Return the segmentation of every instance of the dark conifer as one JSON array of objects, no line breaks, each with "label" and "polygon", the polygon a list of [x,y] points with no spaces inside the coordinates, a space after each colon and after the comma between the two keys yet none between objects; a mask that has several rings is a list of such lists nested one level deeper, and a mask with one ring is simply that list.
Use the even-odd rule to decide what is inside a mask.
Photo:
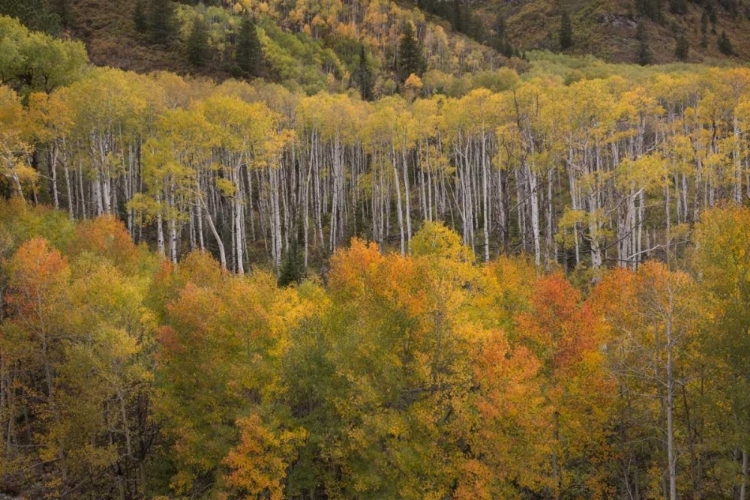
[{"label": "dark conifer", "polygon": [[689,44],[687,40],[684,35],[681,35],[676,42],[675,52],[675,56],[679,59],[683,61],[687,60],[689,53]]},{"label": "dark conifer", "polygon": [[197,17],[194,21],[192,29],[187,41],[187,51],[188,59],[193,66],[202,67],[207,63],[209,53],[208,36],[208,31],[205,23],[201,17]]},{"label": "dark conifer", "polygon": [[734,51],[733,46],[730,40],[723,30],[717,41],[718,48],[721,53],[727,55],[733,55]]},{"label": "dark conifer", "polygon": [[368,62],[364,43],[360,47],[360,51],[357,72],[357,80],[359,87],[361,96],[363,100],[372,100],[373,74]]},{"label": "dark conifer", "polygon": [[145,0],[137,0],[135,4],[133,15],[133,19],[135,27],[138,32],[145,33],[148,29],[148,16],[146,11]]},{"label": "dark conifer", "polygon": [[561,49],[565,50],[569,48],[573,45],[573,40],[572,25],[570,17],[568,12],[564,11],[561,18],[561,24],[559,36],[559,40]]},{"label": "dark conifer", "polygon": [[641,21],[638,25],[636,37],[639,41],[638,58],[637,56],[638,64],[643,66],[651,64],[653,60],[653,54],[649,46],[647,33],[645,23]]},{"label": "dark conifer", "polygon": [[237,65],[245,72],[253,76],[258,76],[260,73],[262,54],[260,42],[258,38],[255,23],[249,18],[243,19],[237,39],[237,44],[235,57]]},{"label": "dark conifer", "polygon": [[424,62],[420,45],[415,34],[411,23],[406,22],[403,29],[399,46],[397,66],[399,78],[404,81],[412,74],[421,75],[424,70]]},{"label": "dark conifer", "polygon": [[174,8],[171,0],[152,0],[149,15],[149,28],[151,41],[156,44],[169,45],[174,39],[176,32],[176,26]]}]

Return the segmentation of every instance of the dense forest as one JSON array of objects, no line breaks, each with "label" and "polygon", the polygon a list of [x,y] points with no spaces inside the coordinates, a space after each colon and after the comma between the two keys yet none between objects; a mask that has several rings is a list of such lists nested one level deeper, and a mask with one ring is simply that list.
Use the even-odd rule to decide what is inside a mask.
[{"label": "dense forest", "polygon": [[0,19],[0,493],[24,498],[159,499],[495,499],[747,499],[750,432],[750,69],[732,65],[629,65],[479,44],[454,33],[417,10],[385,2],[307,3],[236,1],[229,7],[139,0],[123,11],[132,37],[163,71],[134,72],[89,64],[89,54],[107,51],[59,34],[82,28],[81,1],[40,1],[14,16]]}]

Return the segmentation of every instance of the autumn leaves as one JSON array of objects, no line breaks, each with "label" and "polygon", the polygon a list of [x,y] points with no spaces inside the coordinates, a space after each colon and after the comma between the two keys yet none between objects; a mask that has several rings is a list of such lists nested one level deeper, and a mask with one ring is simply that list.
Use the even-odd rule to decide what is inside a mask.
[{"label": "autumn leaves", "polygon": [[[732,450],[744,453],[748,425],[742,389],[749,379],[743,364],[748,255],[742,231],[750,219],[746,209],[730,208],[707,211],[696,232],[697,251],[687,271],[673,271],[653,261],[634,271],[619,269],[582,295],[562,274],[540,275],[528,260],[501,258],[479,266],[458,235],[438,223],[425,223],[412,239],[410,256],[380,252],[377,246],[357,239],[333,256],[325,287],[313,280],[292,288],[277,288],[275,276],[257,271],[248,276],[227,274],[207,253],[192,253],[176,267],[133,245],[122,225],[109,216],[73,226],[56,212],[25,206],[17,200],[3,204],[5,315],[0,332],[0,363],[3,482],[28,492],[37,487],[58,498],[86,491],[101,497],[151,497],[163,494],[285,498],[521,498],[530,494],[561,498],[579,495],[601,498],[623,493],[658,496],[662,490],[715,492],[707,476],[733,470],[742,474]],[[722,475],[720,486],[731,488],[734,478]]]}]

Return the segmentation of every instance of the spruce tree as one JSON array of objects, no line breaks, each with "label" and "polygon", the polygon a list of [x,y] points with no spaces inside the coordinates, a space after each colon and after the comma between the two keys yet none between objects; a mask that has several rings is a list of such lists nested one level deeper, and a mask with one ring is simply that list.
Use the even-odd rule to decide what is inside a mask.
[{"label": "spruce tree", "polygon": [[413,28],[410,22],[406,22],[404,26],[399,45],[397,67],[399,78],[403,82],[412,74],[419,76],[423,73],[424,67],[424,62],[421,48],[417,39]]},{"label": "spruce tree", "polygon": [[717,41],[718,48],[721,53],[727,55],[733,55],[734,52],[732,44],[730,40],[723,30]]},{"label": "spruce tree", "polygon": [[492,44],[495,49],[499,52],[503,52],[505,45],[506,32],[506,28],[505,19],[502,13],[498,13],[495,24],[494,28],[495,33]]},{"label": "spruce tree", "polygon": [[54,10],[57,14],[64,29],[68,29],[71,25],[72,17],[70,6],[70,0],[54,0],[53,7],[54,5]]},{"label": "spruce tree", "polygon": [[190,34],[187,40],[187,51],[188,59],[193,66],[202,67],[206,64],[209,54],[208,33],[206,25],[202,18],[198,16],[195,20]]},{"label": "spruce tree", "polygon": [[373,76],[372,71],[368,63],[364,44],[361,44],[357,71],[357,79],[361,96],[363,100],[371,100],[372,98]]},{"label": "spruce tree", "polygon": [[653,53],[652,53],[648,43],[648,38],[645,23],[641,21],[638,25],[636,37],[639,41],[638,60],[638,64],[643,66],[651,64],[653,60]]},{"label": "spruce tree", "polygon": [[675,55],[679,60],[685,61],[688,57],[689,53],[689,44],[687,40],[684,35],[682,35],[676,40]]},{"label": "spruce tree", "polygon": [[171,0],[152,0],[149,15],[149,30],[152,43],[156,44],[169,45],[173,39],[176,33],[176,26],[174,9]]},{"label": "spruce tree", "polygon": [[564,11],[561,18],[561,24],[559,36],[559,40],[561,49],[565,50],[571,47],[573,44],[572,23],[568,12]]},{"label": "spruce tree", "polygon": [[61,20],[57,12],[53,9],[48,0],[0,0],[0,15],[5,15],[16,18],[23,24],[30,29],[34,31],[42,31],[54,35],[59,35],[61,28]]},{"label": "spruce tree", "polygon": [[671,13],[679,15],[683,15],[687,13],[687,4],[686,0],[670,0],[669,5],[669,9]]},{"label": "spruce tree", "polygon": [[654,21],[661,22],[662,18],[662,0],[637,0],[637,4],[639,12]]},{"label": "spruce tree", "polygon": [[279,271],[278,286],[285,287],[294,284],[300,284],[306,276],[306,273],[303,260],[298,250],[297,242],[293,240],[291,248],[287,252],[283,263]]},{"label": "spruce tree", "polygon": [[145,0],[137,0],[134,9],[133,15],[133,19],[135,27],[138,32],[145,33],[148,29],[148,18],[145,4]]},{"label": "spruce tree", "polygon": [[259,76],[260,70],[262,55],[260,42],[258,38],[256,28],[253,20],[249,18],[245,18],[242,22],[237,38],[237,44],[235,58],[237,65],[245,72],[253,76]]}]

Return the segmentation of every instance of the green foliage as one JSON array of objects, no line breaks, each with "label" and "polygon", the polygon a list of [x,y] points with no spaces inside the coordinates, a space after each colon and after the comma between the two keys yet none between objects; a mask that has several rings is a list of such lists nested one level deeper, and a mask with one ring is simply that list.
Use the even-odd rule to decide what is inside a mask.
[{"label": "green foliage", "polygon": [[678,59],[684,61],[688,59],[689,53],[689,43],[683,34],[676,41],[675,51],[675,55]]},{"label": "green foliage", "polygon": [[411,22],[408,22],[403,25],[399,46],[397,64],[398,75],[402,82],[406,80],[411,74],[421,76],[425,68],[425,64],[421,46],[418,41]]},{"label": "green foliage", "polygon": [[717,46],[720,52],[725,55],[734,55],[734,49],[731,41],[727,36],[725,31],[722,31],[720,35],[717,40]]},{"label": "green foliage", "polygon": [[143,33],[147,32],[149,24],[148,17],[148,13],[146,7],[146,0],[136,0],[136,1],[133,13],[133,20],[135,27],[138,32]]},{"label": "green foliage", "polygon": [[559,38],[560,46],[561,50],[566,50],[573,46],[573,33],[572,24],[569,13],[566,11],[564,11],[561,17],[561,23],[560,27]]},{"label": "green foliage", "polygon": [[235,54],[235,61],[240,68],[247,73],[253,76],[259,76],[262,62],[262,54],[260,42],[257,33],[255,23],[250,17],[243,18],[237,38],[237,42]]},{"label": "green foliage", "polygon": [[188,59],[193,66],[202,67],[207,63],[209,55],[208,34],[204,21],[200,18],[196,18],[186,44]]},{"label": "green foliage", "polygon": [[173,43],[177,32],[174,7],[171,0],[151,0],[148,28],[151,42],[155,44],[165,45],[169,45]]},{"label": "green foliage", "polygon": [[636,0],[637,11],[654,21],[660,22],[662,19],[662,0]]},{"label": "green foliage", "polygon": [[652,52],[649,44],[648,35],[645,23],[642,22],[638,24],[636,39],[639,41],[637,57],[637,62],[642,66],[650,65],[653,61],[653,52]]},{"label": "green foliage", "polygon": [[0,16],[0,83],[7,84],[23,95],[36,91],[50,92],[57,88],[71,83],[83,76],[88,60],[84,45],[80,42],[58,40],[48,35],[37,32],[30,33],[27,28],[14,19]]},{"label": "green foliage", "polygon": [[669,9],[672,14],[683,15],[687,14],[687,0],[669,0]]},{"label": "green foliage", "polygon": [[286,253],[285,259],[279,272],[278,286],[285,287],[294,284],[301,284],[306,275],[303,259],[295,242],[292,246]]},{"label": "green foliage", "polygon": [[362,99],[365,100],[371,100],[373,97],[373,82],[374,84],[373,72],[368,61],[367,54],[363,43],[360,48],[356,77]]},{"label": "green foliage", "polygon": [[0,0],[0,16],[5,15],[17,19],[28,28],[35,31],[41,31],[53,35],[59,34],[63,23],[59,14],[50,4],[49,0]]}]

